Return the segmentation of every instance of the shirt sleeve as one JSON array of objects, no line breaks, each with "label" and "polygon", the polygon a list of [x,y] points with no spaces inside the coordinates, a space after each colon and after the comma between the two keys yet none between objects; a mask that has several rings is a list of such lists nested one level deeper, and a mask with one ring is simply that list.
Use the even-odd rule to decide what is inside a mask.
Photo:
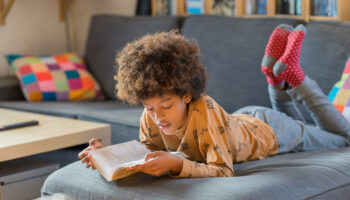
[{"label": "shirt sleeve", "polygon": [[150,129],[147,125],[146,112],[144,111],[141,118],[140,123],[140,128],[139,133],[140,143],[144,145],[145,147],[151,151],[161,151],[162,149],[158,147],[158,146],[153,143],[150,137]]},{"label": "shirt sleeve", "polygon": [[168,173],[172,178],[197,177],[230,177],[234,176],[233,163],[227,140],[225,133],[220,133],[219,131],[212,128],[211,130],[202,132],[203,134],[200,138],[199,144],[201,149],[201,152],[206,159],[206,163],[200,163],[183,158],[182,171],[178,174]]}]

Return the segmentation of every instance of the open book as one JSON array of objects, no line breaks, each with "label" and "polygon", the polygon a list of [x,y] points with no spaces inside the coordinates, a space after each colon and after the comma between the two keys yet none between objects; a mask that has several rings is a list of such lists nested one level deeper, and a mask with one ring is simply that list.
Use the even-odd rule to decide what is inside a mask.
[{"label": "open book", "polygon": [[[135,174],[136,172],[131,170],[129,171],[125,169],[128,167],[138,165],[145,163],[144,159],[146,154],[152,152],[135,140],[108,146],[101,148],[92,150],[89,152],[92,156],[92,158],[94,165],[100,173],[107,181],[111,181],[119,179]],[[170,152],[177,155],[177,154],[181,155],[181,152]]]}]

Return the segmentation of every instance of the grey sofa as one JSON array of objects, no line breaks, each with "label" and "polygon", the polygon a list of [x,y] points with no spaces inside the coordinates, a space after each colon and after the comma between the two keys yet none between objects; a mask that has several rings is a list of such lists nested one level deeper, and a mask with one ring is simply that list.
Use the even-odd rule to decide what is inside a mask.
[{"label": "grey sofa", "polygon": [[[149,17],[127,17],[107,15],[99,15],[92,18],[85,56],[88,67],[100,84],[109,100],[86,102],[50,102],[30,103],[23,101],[1,101],[0,107],[10,108],[74,118],[109,123],[112,127],[112,144],[138,138],[139,118],[142,111],[142,107],[130,107],[117,100],[114,95],[113,69],[115,54],[128,42],[148,33],[179,28],[184,36],[196,40],[201,50],[202,60],[208,70],[208,86],[206,92],[229,112],[233,112],[239,108],[250,105],[271,106],[268,97],[265,77],[260,70],[260,65],[269,36],[275,27],[283,22],[294,26],[300,23],[305,23],[308,30],[302,50],[301,64],[305,73],[318,82],[323,91],[327,94],[335,82],[339,79],[350,51],[350,23],[342,22],[327,22],[315,21],[308,23],[294,19],[272,18],[232,18],[216,16],[164,17],[153,18]],[[43,194],[65,193],[74,199],[350,199],[350,148],[321,150],[322,151],[292,153],[274,156],[263,160],[247,162],[234,165],[237,177],[223,178],[207,178],[173,179],[165,175],[156,178],[146,174],[139,174],[113,182],[106,182],[97,172],[85,168],[79,161],[67,164],[76,160],[76,153],[83,148],[79,147],[54,152],[40,156],[49,159],[65,158],[64,166],[49,176],[42,189]],[[313,122],[304,108],[299,105],[308,122]]]}]

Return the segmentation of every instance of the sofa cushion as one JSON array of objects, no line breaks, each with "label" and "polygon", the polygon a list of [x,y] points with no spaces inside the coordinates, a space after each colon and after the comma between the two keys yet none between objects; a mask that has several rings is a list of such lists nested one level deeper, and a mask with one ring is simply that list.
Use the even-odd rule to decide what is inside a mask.
[{"label": "sofa cushion", "polygon": [[178,29],[178,18],[174,17],[159,17],[155,18],[148,16],[140,16],[132,17],[109,15],[97,15],[92,18],[90,28],[86,49],[85,59],[88,66],[100,84],[104,93],[111,99],[116,99],[115,94],[115,82],[113,76],[116,53],[122,49],[127,43],[139,38],[148,33],[152,33],[164,31],[168,31],[172,29]]},{"label": "sofa cushion", "polygon": [[28,101],[66,101],[70,100],[75,101],[83,100],[100,99],[104,98],[99,85],[87,70],[83,60],[79,56],[74,53],[67,53],[60,55],[52,55],[34,56],[11,54],[6,56],[9,64],[20,81],[23,93]]},{"label": "sofa cushion", "polygon": [[195,178],[173,179],[165,175],[159,177],[155,177],[141,173],[122,179],[112,182],[108,182],[96,171],[87,168],[80,162],[76,162],[65,167],[51,174],[46,180],[42,189],[43,194],[65,193],[74,199],[151,199],[155,200],[160,199],[204,199],[247,199],[282,199],[286,200],[303,199],[326,199],[330,197],[333,199],[346,199],[350,194],[350,173],[349,169],[350,161],[350,147],[336,150],[326,150],[310,152],[292,153],[267,158],[263,160],[248,162],[234,165],[236,177],[222,178]]},{"label": "sofa cushion", "polygon": [[260,70],[260,66],[269,37],[276,26],[283,23],[295,26],[302,21],[291,19],[261,18],[252,19],[227,17],[217,16],[189,16],[185,21],[183,31],[183,35],[188,38],[193,38],[197,41],[201,51],[202,60],[207,69],[208,74],[207,93],[212,97],[228,112],[232,112],[242,107],[250,105],[271,106],[268,96],[266,79]]},{"label": "sofa cushion", "polygon": [[343,114],[348,121],[350,122],[350,57],[349,57],[347,62],[340,80],[336,83],[335,84],[332,89],[329,93],[328,96],[330,100],[333,104],[339,111],[339,112]]},{"label": "sofa cushion", "polygon": [[129,105],[120,103],[116,101],[95,101],[73,102],[37,102],[15,101],[0,101],[0,107],[12,109],[32,112],[52,115],[65,117],[72,118],[78,118],[78,116],[83,115],[93,116],[96,111],[108,110],[115,109],[127,109],[131,107]]},{"label": "sofa cushion", "polygon": [[135,107],[137,108],[114,109],[114,108],[106,110],[98,110],[94,111],[93,115],[89,115],[85,114],[78,116],[78,119],[83,120],[98,122],[109,123],[111,126],[112,137],[111,140],[112,144],[115,144],[132,140],[139,139],[139,135],[140,119],[143,111],[143,107]]}]

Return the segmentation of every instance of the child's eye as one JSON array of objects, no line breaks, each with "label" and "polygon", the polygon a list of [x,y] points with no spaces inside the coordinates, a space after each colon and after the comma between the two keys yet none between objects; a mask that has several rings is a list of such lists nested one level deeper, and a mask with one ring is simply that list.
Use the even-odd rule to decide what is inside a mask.
[{"label": "child's eye", "polygon": [[147,108],[145,109],[149,112],[153,111],[153,108],[149,108],[148,110]]},{"label": "child's eye", "polygon": [[164,107],[162,108],[166,109],[170,109],[172,106],[171,104],[170,106]]}]

